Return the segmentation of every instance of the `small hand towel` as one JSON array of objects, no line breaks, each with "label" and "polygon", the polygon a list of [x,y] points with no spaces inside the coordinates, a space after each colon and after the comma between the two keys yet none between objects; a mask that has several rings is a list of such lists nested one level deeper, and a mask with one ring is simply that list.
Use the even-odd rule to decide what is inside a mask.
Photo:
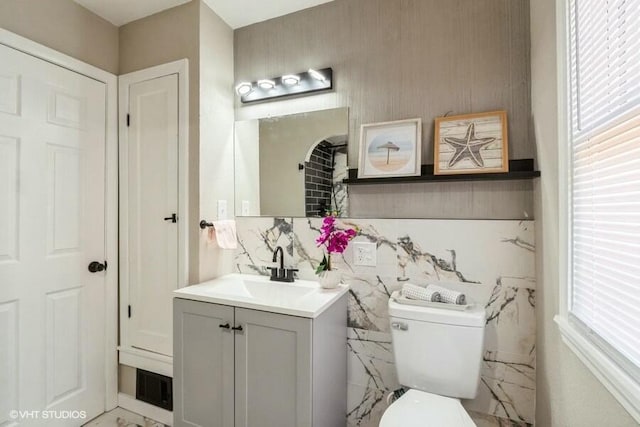
[{"label": "small hand towel", "polygon": [[237,249],[237,242],[236,225],[235,220],[223,220],[221,221],[213,221],[213,229],[215,234],[215,238],[219,247],[223,249]]},{"label": "small hand towel", "polygon": [[455,291],[442,287],[435,285],[428,285],[426,288],[427,291],[434,292],[438,292],[441,298],[441,302],[445,303],[461,305],[466,305],[466,296],[464,293]]},{"label": "small hand towel", "polygon": [[407,283],[402,286],[401,295],[409,299],[429,301],[432,302],[441,302],[441,297],[439,292],[435,292],[423,287],[414,285]]}]

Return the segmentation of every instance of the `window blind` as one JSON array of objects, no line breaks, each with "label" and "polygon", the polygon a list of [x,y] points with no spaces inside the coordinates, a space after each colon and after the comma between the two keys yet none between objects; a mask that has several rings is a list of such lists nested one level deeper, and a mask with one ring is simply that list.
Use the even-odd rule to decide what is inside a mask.
[{"label": "window blind", "polygon": [[587,137],[591,132],[608,123],[640,103],[640,24],[640,2],[636,0],[571,0],[571,46],[573,133],[575,137]]},{"label": "window blind", "polygon": [[569,47],[571,142],[571,231],[572,235],[571,296],[570,313],[603,342],[607,348],[640,368],[640,0],[571,0],[569,17],[570,39]]}]

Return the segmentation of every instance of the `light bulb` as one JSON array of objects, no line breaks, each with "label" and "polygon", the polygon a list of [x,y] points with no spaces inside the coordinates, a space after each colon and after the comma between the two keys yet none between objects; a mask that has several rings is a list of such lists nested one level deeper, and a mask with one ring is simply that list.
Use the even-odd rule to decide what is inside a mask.
[{"label": "light bulb", "polygon": [[236,92],[240,95],[245,95],[251,92],[253,88],[251,83],[247,82],[242,82],[236,86]]},{"label": "light bulb", "polygon": [[284,84],[288,86],[294,86],[300,83],[300,77],[296,75],[283,75],[281,79]]},{"label": "light bulb", "polygon": [[319,81],[324,82],[326,79],[326,77],[321,73],[313,69],[309,69],[308,72],[311,77]]},{"label": "light bulb", "polygon": [[273,89],[275,86],[275,82],[272,80],[265,79],[263,80],[259,80],[258,82],[258,86],[263,89],[267,90],[269,89]]}]

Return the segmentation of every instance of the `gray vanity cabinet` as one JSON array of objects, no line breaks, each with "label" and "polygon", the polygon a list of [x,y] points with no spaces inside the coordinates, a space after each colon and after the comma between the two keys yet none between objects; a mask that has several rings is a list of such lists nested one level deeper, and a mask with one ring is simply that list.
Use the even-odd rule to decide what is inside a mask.
[{"label": "gray vanity cabinet", "polygon": [[236,324],[243,326],[243,331],[237,331],[235,338],[235,401],[235,427],[267,426],[290,427],[311,427],[311,400],[312,362],[311,357],[312,319],[289,316],[260,311],[236,308]]},{"label": "gray vanity cabinet", "polygon": [[[346,420],[346,294],[314,319],[176,298],[174,304],[174,426],[232,427],[344,427]],[[227,323],[233,328],[224,328]]]},{"label": "gray vanity cabinet", "polygon": [[174,426],[234,427],[234,335],[230,328],[220,327],[226,325],[234,326],[234,307],[179,299],[174,299],[174,375],[173,379],[174,395]]}]

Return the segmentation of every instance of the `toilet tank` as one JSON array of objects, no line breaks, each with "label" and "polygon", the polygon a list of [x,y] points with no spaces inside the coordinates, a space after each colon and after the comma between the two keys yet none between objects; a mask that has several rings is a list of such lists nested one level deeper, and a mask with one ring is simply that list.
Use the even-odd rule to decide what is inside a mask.
[{"label": "toilet tank", "polygon": [[393,349],[399,382],[407,387],[454,398],[474,398],[477,394],[482,358],[485,324],[485,311],[481,306],[463,311],[400,304],[390,299],[389,304]]}]

